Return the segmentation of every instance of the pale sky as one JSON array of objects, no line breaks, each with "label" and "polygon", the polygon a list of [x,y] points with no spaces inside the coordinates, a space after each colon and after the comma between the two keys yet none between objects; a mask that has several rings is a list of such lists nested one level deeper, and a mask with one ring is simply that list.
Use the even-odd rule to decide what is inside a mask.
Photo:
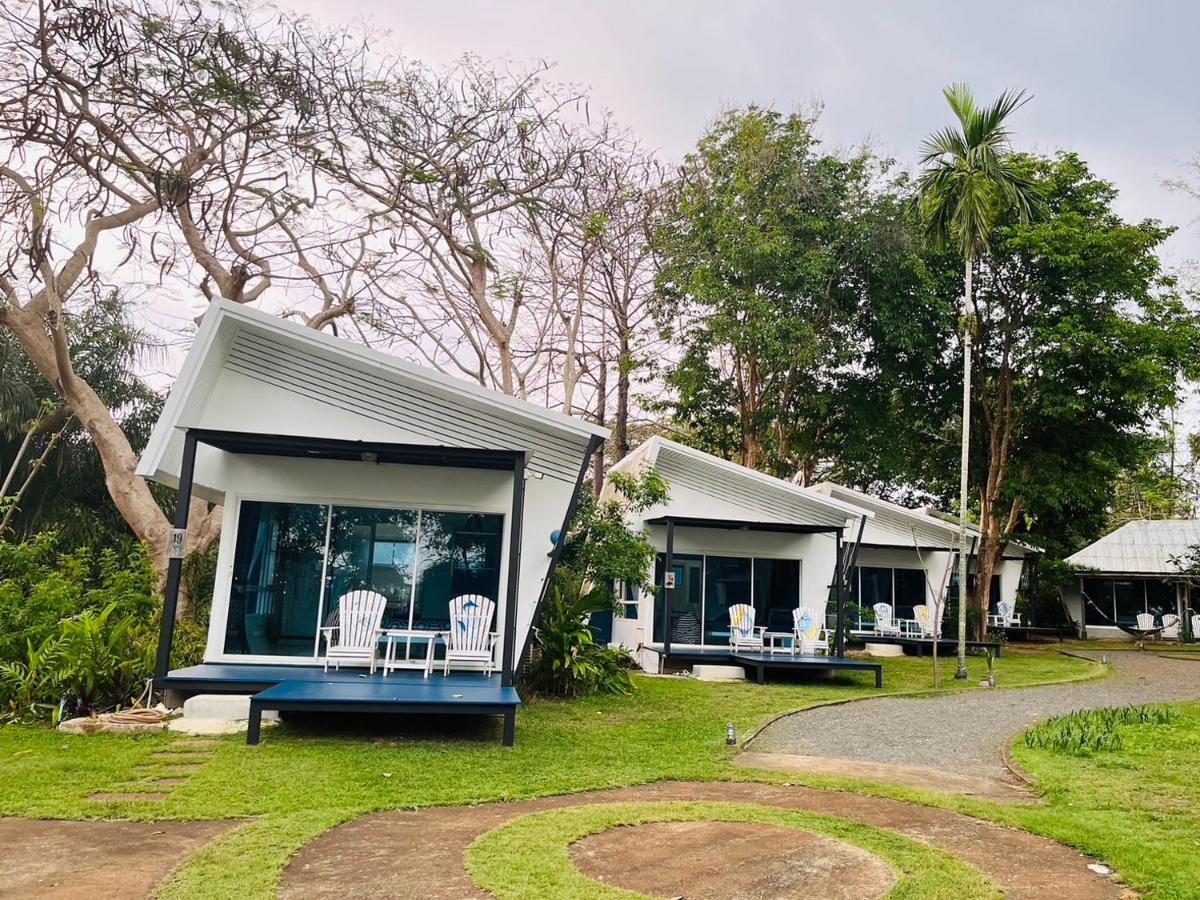
[{"label": "pale sky", "polygon": [[1197,61],[1200,6],[1195,0],[1145,0],[1138,2],[1019,0],[982,4],[920,0],[905,2],[788,2],[784,0],[656,0],[511,0],[507,2],[404,0],[279,0],[279,4],[331,25],[363,21],[391,34],[378,39],[403,53],[438,65],[468,52],[518,62],[542,58],[556,63],[555,79],[588,87],[596,105],[606,107],[668,161],[682,156],[721,107],[752,102],[788,109],[818,101],[824,106],[819,130],[830,147],[868,142],[906,167],[913,167],[920,139],[951,117],[939,90],[950,81],[967,81],[984,100],[1009,87],[1026,88],[1035,98],[1013,119],[1018,148],[1032,150],[1074,149],[1121,190],[1120,212],[1128,218],[1154,217],[1182,228],[1163,254],[1171,266],[1200,258],[1200,201],[1170,192],[1161,181],[1181,175],[1185,161],[1200,155],[1200,65]]}]

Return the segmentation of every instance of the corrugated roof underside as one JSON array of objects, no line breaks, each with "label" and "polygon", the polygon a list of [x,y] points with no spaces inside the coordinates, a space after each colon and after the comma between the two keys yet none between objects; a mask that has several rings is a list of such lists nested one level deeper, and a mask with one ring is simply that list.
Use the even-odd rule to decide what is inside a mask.
[{"label": "corrugated roof underside", "polygon": [[398,426],[426,437],[432,445],[494,449],[526,450],[534,453],[533,467],[547,475],[574,483],[577,477],[585,439],[574,440],[545,433],[430,386],[415,386],[388,374],[317,356],[293,345],[285,337],[271,335],[239,328],[226,360],[226,368],[275,388],[322,402],[384,424]]},{"label": "corrugated roof underside", "polygon": [[1168,561],[1173,557],[1185,557],[1190,553],[1190,548],[1200,544],[1200,520],[1132,521],[1066,559],[1073,566],[1106,572],[1123,573],[1171,574],[1179,571]]},{"label": "corrugated roof underside", "polygon": [[715,498],[755,512],[764,521],[837,527],[846,525],[847,514],[798,495],[783,487],[775,488],[765,481],[748,476],[740,476],[724,468],[678,452],[665,446],[659,450],[654,466],[669,483],[681,485]]}]

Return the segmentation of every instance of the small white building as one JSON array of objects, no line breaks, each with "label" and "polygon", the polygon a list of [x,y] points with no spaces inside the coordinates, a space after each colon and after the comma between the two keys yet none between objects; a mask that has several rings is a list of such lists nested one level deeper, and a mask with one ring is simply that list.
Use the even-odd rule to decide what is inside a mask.
[{"label": "small white building", "polygon": [[[412,709],[472,712],[500,703],[506,716],[506,741],[511,741],[516,678],[559,551],[550,537],[567,526],[594,453],[608,432],[601,428],[238,304],[220,301],[211,304],[140,461],[140,475],[181,490],[175,527],[184,527],[191,493],[225,507],[204,665],[167,673],[180,565],[174,558],[168,576],[156,682],[174,689],[249,691],[295,682],[295,693],[318,700],[314,679],[321,680],[321,628],[336,620],[340,597],[366,589],[387,599],[381,628],[412,633],[428,660],[450,625],[448,605],[456,597],[486,597],[494,610],[494,663],[501,676],[453,693],[428,677],[407,686]],[[397,702],[394,676],[375,698],[355,695],[354,674],[325,709]]]},{"label": "small white building", "polygon": [[[859,610],[870,609],[878,602],[890,604],[897,619],[913,619],[913,606],[926,603],[931,609],[942,608],[944,616],[957,599],[959,525],[956,521],[928,508],[911,509],[829,481],[812,486],[813,491],[870,511],[874,516],[864,521],[862,533],[846,536],[855,546],[849,551],[854,565],[848,577],[850,594]],[[1029,545],[1014,540],[1006,545],[993,577],[989,596],[993,614],[999,602],[1006,601],[1014,607],[1027,568],[1039,551]],[[870,631],[870,624],[859,619],[851,623],[854,630]],[[973,549],[980,533],[975,526],[967,526]],[[975,572],[975,554],[969,558],[970,571]],[[973,589],[975,576],[968,575]]]},{"label": "small white building", "polygon": [[1133,639],[1116,624],[1135,626],[1138,613],[1150,613],[1160,625],[1164,614],[1176,614],[1186,626],[1200,601],[1173,561],[1187,558],[1200,543],[1200,520],[1136,520],[1126,524],[1067,558],[1066,562],[1078,575],[1077,584],[1063,590],[1064,603],[1075,621],[1082,624],[1088,637]]},{"label": "small white building", "polygon": [[[824,622],[836,589],[846,535],[862,519],[871,519],[872,512],[660,437],[652,437],[613,467],[612,471],[634,474],[652,468],[668,482],[669,496],[664,504],[644,511],[633,525],[642,528],[658,551],[654,585],[663,585],[668,556],[674,576],[674,590],[625,596],[624,614],[613,618],[612,641],[631,649],[729,648],[729,607],[742,603],[755,607],[757,623],[774,631],[791,632],[793,611],[800,606],[811,610],[813,621]],[[670,593],[670,622],[663,613],[663,594]],[[604,490],[612,497],[611,483]]]}]

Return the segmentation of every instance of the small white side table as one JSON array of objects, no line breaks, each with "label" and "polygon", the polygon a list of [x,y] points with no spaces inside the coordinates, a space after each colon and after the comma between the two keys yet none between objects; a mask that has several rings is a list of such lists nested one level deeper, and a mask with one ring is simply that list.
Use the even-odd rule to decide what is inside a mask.
[{"label": "small white side table", "polygon": [[[793,632],[787,631],[767,631],[763,633],[765,648],[768,653],[774,654],[778,652],[784,652],[794,654],[796,653],[796,642]],[[789,645],[785,646],[781,643],[786,640],[789,641]]]},{"label": "small white side table", "polygon": [[[384,658],[382,666],[384,677],[391,671],[402,669],[422,669],[425,677],[429,677],[432,670],[433,659],[437,640],[443,637],[443,632],[424,629],[382,629],[380,634],[384,640],[385,646]],[[414,642],[426,645],[426,653],[424,658],[413,658],[410,653]],[[402,642],[404,646],[404,658],[397,658],[396,646]]]}]

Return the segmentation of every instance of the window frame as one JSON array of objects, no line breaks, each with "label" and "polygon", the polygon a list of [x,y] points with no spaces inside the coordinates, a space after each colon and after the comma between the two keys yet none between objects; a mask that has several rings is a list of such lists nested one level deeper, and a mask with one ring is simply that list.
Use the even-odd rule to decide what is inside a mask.
[{"label": "window frame", "polygon": [[[499,569],[501,573],[497,594],[497,629],[505,633],[504,619],[507,595],[507,578],[503,576],[509,566],[511,509],[494,504],[475,505],[419,503],[398,499],[388,499],[299,495],[289,492],[243,492],[227,491],[224,505],[229,514],[224,523],[218,553],[217,569],[204,660],[216,662],[245,662],[288,665],[315,665],[320,659],[320,626],[324,617],[333,507],[350,507],[391,510],[404,509],[426,512],[496,515],[501,517],[499,532],[500,546]],[[323,506],[326,511],[326,535],[318,611],[318,626],[313,656],[289,656],[225,652],[224,645],[229,616],[237,533],[240,527],[242,504],[246,502],[283,503]],[[230,539],[225,539],[225,529],[229,529]]]}]

